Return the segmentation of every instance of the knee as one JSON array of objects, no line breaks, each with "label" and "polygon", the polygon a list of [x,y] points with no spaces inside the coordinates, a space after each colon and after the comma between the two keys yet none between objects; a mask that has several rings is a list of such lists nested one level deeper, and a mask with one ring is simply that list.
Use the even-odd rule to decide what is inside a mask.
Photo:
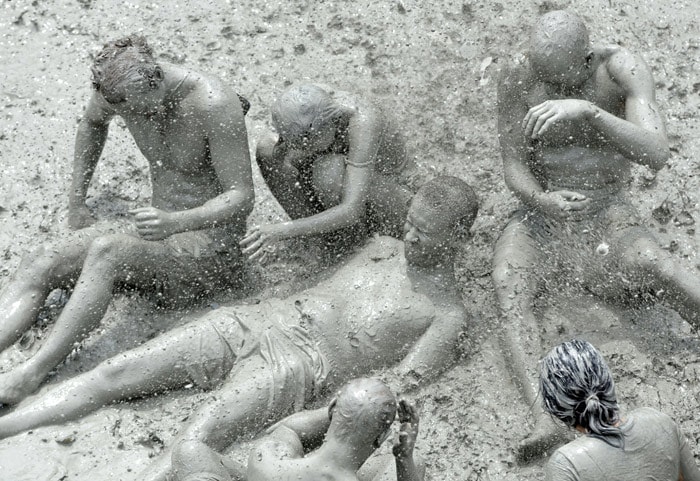
[{"label": "knee", "polygon": [[345,167],[345,156],[336,154],[329,154],[318,158],[314,161],[313,178],[313,185],[318,196],[326,209],[341,203],[344,183]]},{"label": "knee", "polygon": [[98,237],[93,240],[88,250],[88,254],[86,258],[86,263],[97,262],[112,264],[116,263],[119,259],[130,256],[131,251],[130,247],[133,243],[134,237],[124,234],[113,234]]},{"label": "knee", "polygon": [[27,274],[33,279],[38,276],[42,276],[53,271],[61,262],[61,257],[57,250],[44,245],[43,245],[23,257],[22,261],[20,262],[19,269],[22,273]]},{"label": "knee", "polygon": [[265,132],[257,142],[256,147],[256,160],[259,165],[262,168],[269,165],[272,159],[275,146],[277,142],[276,136],[270,132]]},{"label": "knee", "polygon": [[203,458],[205,454],[209,451],[208,447],[202,442],[198,440],[186,439],[182,439],[173,445],[172,458],[173,468],[177,469],[179,467],[192,465],[195,462]]}]

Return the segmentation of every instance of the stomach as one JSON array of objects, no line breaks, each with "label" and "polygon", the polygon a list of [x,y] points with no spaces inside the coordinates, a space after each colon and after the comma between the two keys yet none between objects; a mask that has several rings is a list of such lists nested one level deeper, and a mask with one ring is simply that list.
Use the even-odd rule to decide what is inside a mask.
[{"label": "stomach", "polygon": [[535,149],[534,168],[541,177],[549,190],[573,190],[594,192],[598,190],[620,190],[630,177],[630,162],[622,155],[602,146],[593,147],[568,146],[550,147]]}]

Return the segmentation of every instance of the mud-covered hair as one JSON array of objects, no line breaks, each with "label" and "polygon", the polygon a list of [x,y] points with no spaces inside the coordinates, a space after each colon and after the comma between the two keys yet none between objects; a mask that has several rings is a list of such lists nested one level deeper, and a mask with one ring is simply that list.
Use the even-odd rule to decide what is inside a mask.
[{"label": "mud-covered hair", "polygon": [[589,32],[586,25],[579,16],[571,12],[563,10],[556,10],[543,14],[537,21],[533,27],[529,42],[529,57],[531,62],[535,67],[548,64],[558,58],[584,57],[590,48]]},{"label": "mud-covered hair", "polygon": [[340,389],[329,407],[329,413],[331,417],[332,427],[334,434],[345,439],[353,439],[359,434],[378,438],[389,428],[395,417],[397,409],[397,402],[395,396],[387,386],[376,378],[359,378],[349,382]]},{"label": "mud-covered hair", "polygon": [[451,176],[438,176],[423,184],[413,198],[412,203],[418,204],[432,212],[436,216],[444,220],[450,225],[454,226],[453,231],[457,239],[466,239],[469,235],[469,231],[478,213],[478,198],[469,184],[459,178]]},{"label": "mud-covered hair", "polygon": [[100,92],[109,103],[119,103],[125,99],[124,88],[133,83],[142,83],[154,89],[162,79],[162,72],[160,67],[154,59],[152,50],[143,36],[133,35],[111,41],[105,44],[103,48],[97,55],[91,68],[92,74],[92,84],[94,89]]},{"label": "mud-covered hair", "polygon": [[279,134],[284,138],[298,138],[307,136],[313,131],[321,130],[330,123],[338,120],[342,112],[341,106],[336,103],[328,92],[314,84],[302,83],[290,87],[281,94],[271,107],[272,120]]},{"label": "mud-covered hair", "polygon": [[587,341],[573,340],[554,347],[541,361],[539,384],[544,410],[571,427],[582,426],[590,436],[596,437],[615,447],[624,448],[624,440],[621,430],[616,426],[620,421],[620,413],[611,372],[599,351]]}]

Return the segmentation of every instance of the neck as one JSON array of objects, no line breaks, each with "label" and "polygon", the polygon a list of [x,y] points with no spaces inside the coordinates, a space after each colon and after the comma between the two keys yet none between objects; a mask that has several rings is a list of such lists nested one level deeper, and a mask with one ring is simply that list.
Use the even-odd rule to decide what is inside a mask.
[{"label": "neck", "polygon": [[323,444],[311,456],[324,460],[324,465],[333,466],[338,470],[346,470],[356,473],[364,463],[375,450],[372,443],[364,442],[353,440],[342,441],[334,437],[327,436]]}]

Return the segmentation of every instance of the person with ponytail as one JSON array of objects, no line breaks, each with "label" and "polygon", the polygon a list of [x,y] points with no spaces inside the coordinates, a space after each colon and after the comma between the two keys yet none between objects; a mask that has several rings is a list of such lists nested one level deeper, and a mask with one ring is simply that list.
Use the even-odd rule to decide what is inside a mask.
[{"label": "person with ponytail", "polygon": [[546,481],[584,480],[604,480],[629,481],[642,479],[700,481],[700,471],[695,463],[691,449],[678,424],[668,416],[652,408],[639,408],[623,417],[620,411],[611,372],[599,351],[587,341],[573,340],[554,347],[541,362],[539,386],[544,410],[556,419],[585,434],[554,452],[546,466]]}]

